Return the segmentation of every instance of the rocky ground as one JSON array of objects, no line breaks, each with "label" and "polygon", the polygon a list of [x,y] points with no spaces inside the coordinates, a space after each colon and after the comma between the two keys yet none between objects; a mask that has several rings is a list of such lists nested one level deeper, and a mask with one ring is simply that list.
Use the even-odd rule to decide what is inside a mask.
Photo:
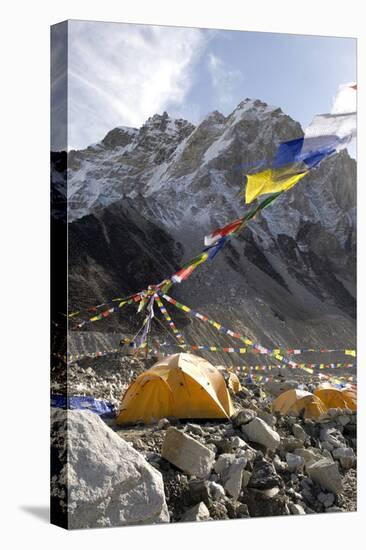
[{"label": "rocky ground", "polygon": [[[154,425],[118,426],[114,420],[100,421],[116,443],[115,436],[135,452],[149,470],[157,473],[162,485],[168,512],[162,508],[156,514],[160,521],[188,521],[331,512],[355,511],[357,503],[356,487],[357,415],[348,410],[330,409],[325,417],[315,420],[292,416],[280,416],[271,414],[271,400],[287,388],[299,386],[312,390],[316,381],[305,373],[290,377],[276,376],[266,382],[249,383],[242,377],[243,391],[232,397],[237,413],[228,421],[189,421],[165,419]],[[145,361],[116,354],[107,358],[86,359],[68,368],[68,395],[87,395],[110,400],[117,408],[122,394],[131,380],[154,362],[153,358]],[[90,523],[76,519],[72,527],[83,527],[155,522],[151,516],[117,519],[115,510]],[[55,369],[53,373],[53,393],[64,393],[66,389]],[[77,412],[81,415],[86,414],[100,420],[95,414]],[[179,445],[179,457],[175,451]]]}]

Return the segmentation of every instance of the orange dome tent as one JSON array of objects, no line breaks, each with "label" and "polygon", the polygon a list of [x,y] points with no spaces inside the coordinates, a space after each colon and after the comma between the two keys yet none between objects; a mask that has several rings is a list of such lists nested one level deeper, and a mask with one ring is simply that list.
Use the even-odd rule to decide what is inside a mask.
[{"label": "orange dome tent", "polygon": [[320,399],[309,392],[297,389],[290,389],[279,395],[272,403],[272,412],[278,412],[283,415],[295,412],[299,414],[303,410],[305,418],[313,418],[318,417],[326,412],[326,409],[323,403]]},{"label": "orange dome tent", "polygon": [[325,406],[327,410],[330,408],[340,408],[344,409],[346,408],[352,411],[357,411],[357,394],[355,388],[348,388],[338,389],[329,385],[324,385],[317,388],[314,393],[317,397],[321,399]]},{"label": "orange dome tent", "polygon": [[151,423],[165,417],[215,419],[228,418],[235,412],[223,377],[218,370],[203,358],[187,353],[179,353],[167,357],[157,363],[148,370],[139,375],[127,390],[122,399],[120,410],[117,419],[117,423],[121,424],[137,422]]}]

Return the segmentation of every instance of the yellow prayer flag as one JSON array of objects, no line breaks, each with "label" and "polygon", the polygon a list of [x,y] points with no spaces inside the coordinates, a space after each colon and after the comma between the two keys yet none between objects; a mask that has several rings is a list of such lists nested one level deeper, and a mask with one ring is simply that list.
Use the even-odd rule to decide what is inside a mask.
[{"label": "yellow prayer flag", "polygon": [[293,186],[309,172],[307,171],[298,174],[294,174],[288,167],[284,168],[276,169],[270,169],[254,174],[247,175],[247,182],[245,192],[245,202],[249,203],[259,196],[263,194],[273,193],[281,191],[287,190]]},{"label": "yellow prayer flag", "polygon": [[313,370],[309,368],[303,367],[302,366],[303,370],[304,370],[310,374],[313,374]]}]

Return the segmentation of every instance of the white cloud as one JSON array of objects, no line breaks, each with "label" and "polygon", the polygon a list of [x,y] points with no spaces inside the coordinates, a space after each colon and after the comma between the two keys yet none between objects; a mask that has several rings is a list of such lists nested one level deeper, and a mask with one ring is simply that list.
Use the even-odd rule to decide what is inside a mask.
[{"label": "white cloud", "polygon": [[234,99],[235,88],[243,79],[242,73],[238,70],[227,67],[222,59],[210,52],[207,59],[207,62],[212,84],[218,96],[218,100],[223,108],[228,107],[232,107],[232,103]]},{"label": "white cloud", "polygon": [[351,83],[343,84],[339,86],[337,93],[333,101],[331,112],[333,114],[347,113],[356,112],[357,108],[357,93],[355,89],[356,83],[352,81]]},{"label": "white cloud", "polygon": [[69,147],[80,148],[99,140],[111,129],[120,125],[139,127],[149,116],[181,105],[190,89],[194,78],[194,67],[207,42],[206,31],[195,29],[124,24],[71,21],[69,27]]}]

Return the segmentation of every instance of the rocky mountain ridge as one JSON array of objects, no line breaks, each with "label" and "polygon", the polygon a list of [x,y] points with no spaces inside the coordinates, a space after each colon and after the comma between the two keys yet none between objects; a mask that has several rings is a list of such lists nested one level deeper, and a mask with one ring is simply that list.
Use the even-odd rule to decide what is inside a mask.
[{"label": "rocky mountain ridge", "polygon": [[[101,142],[82,151],[68,152],[68,182],[70,250],[69,265],[70,302],[78,307],[113,297],[116,289],[120,292],[140,290],[144,281],[155,283],[170,274],[183,262],[202,250],[204,235],[244,213],[247,208],[241,195],[245,185],[245,173],[258,169],[272,159],[279,142],[300,137],[303,133],[300,125],[277,108],[256,100],[246,99],[227,117],[216,111],[210,114],[196,127],[186,121],[172,119],[166,114],[153,116],[139,129],[117,128],[108,133]],[[355,345],[356,163],[345,150],[325,160],[297,185],[261,214],[211,262],[207,262],[187,281],[175,287],[173,293],[183,302],[236,328],[265,345],[309,346],[314,345]],[[187,335],[195,341],[217,339],[217,334],[184,320]],[[118,329],[120,321],[116,320],[106,323],[107,330]]]}]

